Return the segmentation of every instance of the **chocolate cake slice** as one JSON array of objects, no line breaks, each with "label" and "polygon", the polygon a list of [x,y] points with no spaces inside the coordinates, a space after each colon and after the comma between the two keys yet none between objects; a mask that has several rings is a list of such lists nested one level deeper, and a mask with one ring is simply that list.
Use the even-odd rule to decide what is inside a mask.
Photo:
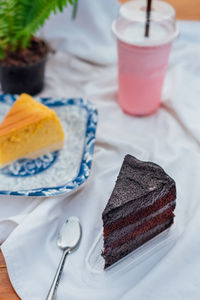
[{"label": "chocolate cake slice", "polygon": [[154,163],[141,161],[130,155],[126,155],[119,174],[113,191],[102,215],[104,231],[104,249],[102,254],[105,260],[105,268],[108,267],[169,227],[173,224],[176,194],[176,189],[175,182],[172,178],[168,176],[162,168]]}]

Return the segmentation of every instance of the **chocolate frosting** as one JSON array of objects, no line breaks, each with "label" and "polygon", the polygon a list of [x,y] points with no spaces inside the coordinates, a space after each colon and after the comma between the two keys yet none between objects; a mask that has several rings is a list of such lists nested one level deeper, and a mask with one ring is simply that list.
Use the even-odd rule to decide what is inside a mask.
[{"label": "chocolate frosting", "polygon": [[143,162],[128,154],[125,157],[119,174],[113,191],[107,204],[103,212],[104,225],[108,216],[110,222],[113,216],[115,220],[116,219],[121,216],[122,211],[120,209],[123,205],[123,217],[130,213],[130,209],[136,211],[142,208],[152,204],[160,197],[165,194],[169,191],[171,187],[175,187],[175,183],[173,179],[165,173],[165,172],[161,167],[154,163],[150,162]]}]

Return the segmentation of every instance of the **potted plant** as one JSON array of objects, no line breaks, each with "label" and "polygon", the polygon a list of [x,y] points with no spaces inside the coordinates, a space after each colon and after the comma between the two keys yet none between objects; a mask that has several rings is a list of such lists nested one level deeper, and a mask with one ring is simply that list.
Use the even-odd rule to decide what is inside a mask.
[{"label": "potted plant", "polygon": [[49,17],[52,12],[62,11],[67,4],[71,4],[77,7],[77,0],[1,0],[0,3],[0,78],[2,90],[7,93],[20,94],[18,93],[26,92],[32,95],[39,93],[42,90],[44,81],[44,73],[48,50],[47,44],[42,40],[33,36],[36,32],[44,23]]}]

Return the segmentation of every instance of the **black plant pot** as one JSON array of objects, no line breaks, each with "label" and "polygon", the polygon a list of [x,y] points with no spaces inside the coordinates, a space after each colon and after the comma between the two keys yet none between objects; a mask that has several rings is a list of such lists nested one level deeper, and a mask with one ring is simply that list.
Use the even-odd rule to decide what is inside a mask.
[{"label": "black plant pot", "polygon": [[47,58],[46,54],[39,62],[35,63],[25,66],[6,66],[0,65],[0,77],[1,87],[4,93],[19,94],[23,93],[23,92],[27,93],[31,95],[34,95],[38,93],[43,89],[44,83],[44,79],[45,67]]}]

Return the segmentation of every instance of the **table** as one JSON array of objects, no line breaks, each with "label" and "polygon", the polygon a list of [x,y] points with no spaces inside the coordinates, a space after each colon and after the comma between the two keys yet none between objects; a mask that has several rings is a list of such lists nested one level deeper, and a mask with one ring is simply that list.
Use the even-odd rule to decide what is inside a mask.
[{"label": "table", "polygon": [[0,300],[15,300],[20,299],[15,292],[10,282],[7,271],[6,264],[1,251],[0,252]]},{"label": "table", "polygon": [[174,6],[176,10],[177,14],[177,18],[179,19],[200,20],[200,9],[199,0],[190,0],[192,1],[184,0],[165,0]]},{"label": "table", "polygon": [[[181,0],[167,0],[167,2],[171,3],[175,8],[177,12],[177,17],[180,19],[196,20],[200,20],[200,9],[199,0],[190,0],[192,1],[185,0],[179,1]],[[6,264],[1,251],[0,252],[0,300],[15,300],[20,299],[15,292],[13,288],[9,279],[7,271]],[[127,0],[120,0],[120,2],[124,2]]]}]

